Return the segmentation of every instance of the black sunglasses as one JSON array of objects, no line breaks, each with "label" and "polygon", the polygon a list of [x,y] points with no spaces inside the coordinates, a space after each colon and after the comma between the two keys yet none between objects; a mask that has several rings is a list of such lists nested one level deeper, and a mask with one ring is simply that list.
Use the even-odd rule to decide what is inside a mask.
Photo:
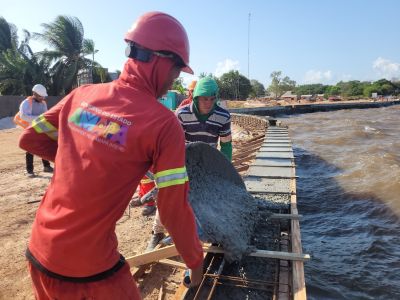
[{"label": "black sunglasses", "polygon": [[174,53],[167,51],[154,51],[142,48],[140,48],[136,45],[132,43],[133,44],[128,44],[128,45],[126,49],[126,56],[143,62],[149,62],[152,58],[155,55],[160,57],[169,58],[173,60],[176,67],[181,69],[182,68],[186,67],[186,65],[180,57]]}]

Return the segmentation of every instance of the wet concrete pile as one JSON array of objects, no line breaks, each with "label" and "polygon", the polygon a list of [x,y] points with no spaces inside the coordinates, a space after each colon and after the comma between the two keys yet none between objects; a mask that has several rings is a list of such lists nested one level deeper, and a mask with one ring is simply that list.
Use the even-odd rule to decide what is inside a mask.
[{"label": "wet concrete pile", "polygon": [[259,210],[261,204],[260,201],[252,197],[247,191],[242,179],[228,160],[217,150],[204,143],[192,143],[187,146],[186,151],[186,165],[190,183],[189,201],[194,211],[203,241],[220,244],[226,252],[225,259],[228,261],[233,261],[240,260],[243,255],[253,250],[250,244],[254,229],[261,216]]}]

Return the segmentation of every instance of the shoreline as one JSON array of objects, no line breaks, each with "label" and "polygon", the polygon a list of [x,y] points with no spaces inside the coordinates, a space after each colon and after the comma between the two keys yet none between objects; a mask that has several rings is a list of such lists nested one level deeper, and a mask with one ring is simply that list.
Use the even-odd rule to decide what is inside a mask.
[{"label": "shoreline", "polygon": [[270,116],[275,117],[285,115],[290,115],[307,113],[320,112],[325,112],[346,109],[358,109],[377,108],[390,106],[395,105],[400,105],[400,100],[391,100],[393,101],[377,102],[358,102],[334,103],[302,104],[296,104],[284,106],[268,106],[264,107],[242,108],[226,108],[230,113],[234,113],[254,115],[265,116]]}]

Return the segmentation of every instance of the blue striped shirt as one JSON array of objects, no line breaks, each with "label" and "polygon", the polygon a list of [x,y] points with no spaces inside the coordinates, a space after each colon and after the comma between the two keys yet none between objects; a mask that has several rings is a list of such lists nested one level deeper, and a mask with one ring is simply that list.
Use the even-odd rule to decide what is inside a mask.
[{"label": "blue striped shirt", "polygon": [[185,132],[185,143],[198,142],[204,142],[213,147],[217,147],[218,141],[220,137],[226,137],[231,135],[231,117],[229,112],[217,105],[214,110],[205,122],[199,121],[193,109],[193,102],[180,108],[175,112]]}]

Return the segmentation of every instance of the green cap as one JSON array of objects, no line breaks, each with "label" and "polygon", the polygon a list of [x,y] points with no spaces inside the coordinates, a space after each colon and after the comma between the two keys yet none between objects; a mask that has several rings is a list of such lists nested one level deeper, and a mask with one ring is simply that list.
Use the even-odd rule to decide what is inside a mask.
[{"label": "green cap", "polygon": [[193,93],[193,99],[197,106],[197,97],[200,96],[210,97],[211,96],[217,96],[219,88],[217,83],[213,78],[209,77],[205,77],[200,79],[197,83]]}]

